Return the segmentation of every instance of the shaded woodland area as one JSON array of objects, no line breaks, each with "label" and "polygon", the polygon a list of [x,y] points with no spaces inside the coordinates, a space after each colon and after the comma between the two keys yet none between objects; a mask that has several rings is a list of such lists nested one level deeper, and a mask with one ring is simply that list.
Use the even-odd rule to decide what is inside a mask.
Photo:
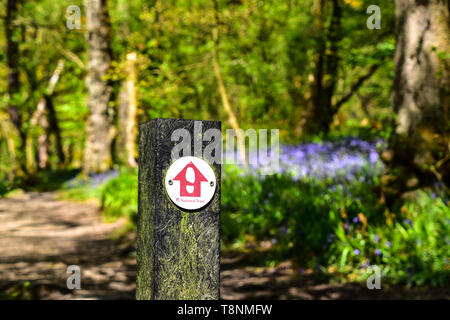
[{"label": "shaded woodland area", "polygon": [[[266,248],[268,252],[259,263],[272,267],[288,259],[300,270],[311,270],[345,282],[366,281],[365,267],[370,264],[380,265],[388,282],[398,285],[449,287],[450,225],[449,197],[450,193],[449,42],[449,0],[404,0],[386,1],[346,0],[264,1],[242,0],[151,0],[1,0],[0,10],[0,198],[13,196],[19,192],[58,192],[73,200],[98,199],[104,217],[115,219],[123,217],[128,221],[125,233],[134,234],[137,205],[137,124],[159,117],[223,121],[223,129],[280,129],[281,171],[274,175],[263,177],[245,167],[231,166],[224,168],[222,222],[224,252],[244,254]],[[369,28],[368,19],[377,13],[366,11],[372,4],[380,8],[380,28]],[[251,151],[246,149],[244,136],[239,134],[237,152],[245,159]]]}]

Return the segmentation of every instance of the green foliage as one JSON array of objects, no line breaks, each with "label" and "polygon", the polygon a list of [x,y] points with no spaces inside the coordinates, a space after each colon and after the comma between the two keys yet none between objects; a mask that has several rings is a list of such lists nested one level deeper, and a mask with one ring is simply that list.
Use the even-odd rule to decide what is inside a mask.
[{"label": "green foliage", "polygon": [[417,201],[409,202],[396,214],[390,213],[380,205],[376,195],[377,184],[354,183],[348,188],[338,188],[334,190],[325,184],[317,181],[295,181],[285,175],[268,176],[263,179],[251,176],[245,176],[235,169],[227,169],[224,175],[222,201],[223,205],[222,220],[223,237],[226,242],[241,241],[246,235],[251,235],[258,240],[270,239],[275,243],[288,249],[289,254],[319,270],[330,270],[353,279],[365,280],[367,276],[365,269],[369,264],[381,266],[383,275],[392,283],[406,283],[410,285],[444,285],[449,282],[450,226],[450,210],[441,198],[433,199],[422,191],[418,194]]},{"label": "green foliage", "polygon": [[[445,285],[449,281],[450,231],[450,212],[447,204],[439,197],[433,199],[424,192],[419,192],[416,201],[410,201],[396,213],[390,213],[379,201],[377,194],[378,182],[354,182],[350,185],[333,188],[332,181],[322,182],[309,179],[295,180],[286,173],[261,177],[244,174],[244,170],[225,164],[222,182],[222,213],[221,217],[222,239],[226,246],[240,246],[247,241],[271,241],[275,248],[274,255],[278,261],[284,257],[293,257],[302,264],[349,279],[363,281],[368,277],[364,269],[369,265],[379,265],[383,275],[390,283],[405,283],[411,285]],[[125,170],[116,178],[108,182],[102,193],[102,203],[106,217],[126,216],[133,221],[137,211],[137,175],[135,171]]]},{"label": "green foliage", "polygon": [[229,243],[237,239],[241,239],[247,234],[251,234],[258,240],[272,240],[293,249],[298,258],[303,259],[316,255],[320,255],[326,251],[327,238],[340,223],[343,210],[350,219],[356,217],[360,212],[364,212],[376,221],[379,211],[379,207],[373,193],[368,190],[376,188],[367,183],[356,183],[345,189],[343,187],[333,188],[330,182],[322,182],[312,179],[295,180],[287,174],[270,175],[263,178],[250,175],[244,175],[237,169],[230,166],[226,169],[223,178],[222,213],[222,224],[224,240]]},{"label": "green foliage", "polygon": [[71,188],[61,190],[61,198],[64,199],[85,202],[83,201],[95,200],[101,198],[104,186],[91,186],[87,185],[89,186],[78,186]]},{"label": "green foliage", "polygon": [[450,248],[450,210],[441,198],[433,199],[424,192],[419,192],[416,202],[409,202],[401,208],[401,212],[396,214],[387,214],[386,224],[369,225],[367,231],[363,231],[360,224],[352,225],[346,231],[341,224],[335,229],[336,239],[333,243],[328,253],[328,264],[334,267],[343,274],[355,274],[360,278],[365,278],[365,268],[369,265],[377,265],[381,268],[383,276],[393,283],[406,283],[410,285],[421,285],[428,283],[434,286],[448,284],[450,277],[449,264]]},{"label": "green foliage", "polygon": [[62,185],[61,196],[63,198],[78,201],[82,201],[95,200],[100,199],[106,184],[111,178],[115,176],[115,171],[109,171],[109,172],[98,174],[92,177],[86,177],[81,173],[71,179],[67,181]]},{"label": "green foliage", "polygon": [[138,187],[137,170],[127,169],[123,169],[120,173],[118,177],[107,182],[102,191],[101,199],[102,209],[106,218],[113,219],[120,217],[126,217],[133,227],[136,228],[137,215]]},{"label": "green foliage", "polygon": [[0,180],[0,197],[1,197],[8,192],[8,184],[6,180]]},{"label": "green foliage", "polygon": [[0,292],[0,300],[28,300],[32,299],[32,295],[29,281],[27,281],[23,283],[18,283],[13,286],[10,288],[5,292]]}]

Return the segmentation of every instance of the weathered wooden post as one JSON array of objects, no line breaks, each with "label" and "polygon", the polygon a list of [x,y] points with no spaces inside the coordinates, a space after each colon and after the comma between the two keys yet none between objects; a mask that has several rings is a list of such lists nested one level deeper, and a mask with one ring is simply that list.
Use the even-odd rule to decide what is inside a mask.
[{"label": "weathered wooden post", "polygon": [[[221,138],[211,133],[220,133],[222,123],[215,121],[201,121],[158,118],[140,125],[139,136],[139,187],[137,241],[137,299],[219,299],[220,243],[219,224],[220,220]],[[206,161],[205,152],[211,152],[214,142],[216,147],[211,154],[220,161]],[[177,161],[173,159],[177,154],[181,155]],[[184,147],[180,148],[183,141]]]}]

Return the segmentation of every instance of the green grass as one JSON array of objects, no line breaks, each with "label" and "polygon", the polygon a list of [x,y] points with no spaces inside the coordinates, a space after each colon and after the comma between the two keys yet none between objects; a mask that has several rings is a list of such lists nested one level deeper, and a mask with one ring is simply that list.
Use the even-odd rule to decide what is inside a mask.
[{"label": "green grass", "polygon": [[126,217],[132,230],[136,228],[137,214],[138,188],[137,170],[129,169],[122,169],[118,177],[107,182],[102,190],[101,197],[102,210],[105,217],[110,220],[113,220],[119,217]]}]

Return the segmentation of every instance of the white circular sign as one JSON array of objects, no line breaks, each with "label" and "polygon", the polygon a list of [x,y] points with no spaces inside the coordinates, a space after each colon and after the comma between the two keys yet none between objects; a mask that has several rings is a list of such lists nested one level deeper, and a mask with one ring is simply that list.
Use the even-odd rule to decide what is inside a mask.
[{"label": "white circular sign", "polygon": [[188,156],[177,159],[169,168],[165,177],[165,187],[169,197],[178,207],[189,210],[194,210],[199,209],[207,205],[214,195],[216,188],[216,178],[213,170],[209,164],[202,159],[197,157]]}]

